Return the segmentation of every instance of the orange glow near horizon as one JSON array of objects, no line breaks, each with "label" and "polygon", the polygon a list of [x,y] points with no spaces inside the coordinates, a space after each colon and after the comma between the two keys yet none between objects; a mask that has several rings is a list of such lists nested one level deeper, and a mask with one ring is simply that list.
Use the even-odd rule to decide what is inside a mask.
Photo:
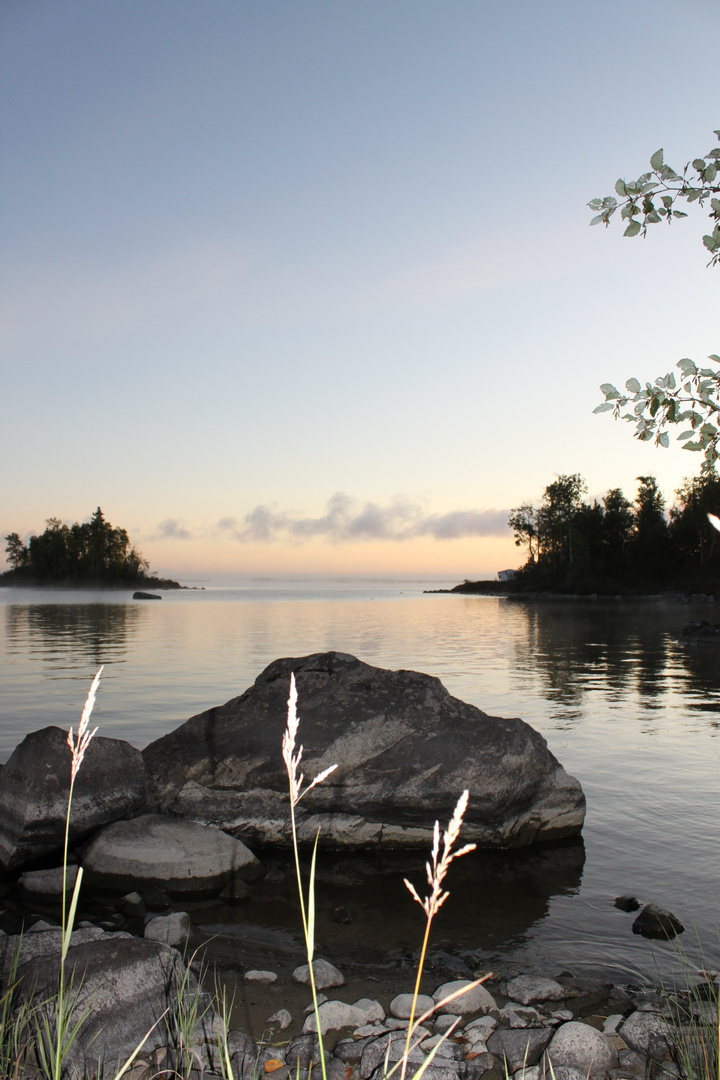
[{"label": "orange glow near horizon", "polygon": [[159,576],[191,577],[264,574],[357,575],[444,577],[463,579],[494,578],[499,570],[521,566],[524,556],[509,535],[501,538],[492,537],[441,542],[422,539],[403,542],[385,541],[335,545],[312,543],[298,546],[219,543],[184,541],[157,541],[143,545],[143,553]]}]

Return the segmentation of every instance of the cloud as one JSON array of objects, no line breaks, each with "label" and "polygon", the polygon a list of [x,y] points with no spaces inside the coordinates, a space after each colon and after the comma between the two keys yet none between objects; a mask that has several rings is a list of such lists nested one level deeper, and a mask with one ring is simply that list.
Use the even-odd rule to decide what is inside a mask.
[{"label": "cloud", "polygon": [[186,540],[193,539],[193,534],[178,521],[180,520],[168,518],[159,523],[158,527],[158,537],[164,539],[175,539]]},{"label": "cloud", "polygon": [[240,543],[271,543],[284,540],[297,545],[316,538],[333,543],[342,543],[381,540],[404,541],[422,537],[446,540],[487,536],[506,536],[508,510],[457,510],[442,514],[426,514],[420,505],[401,497],[384,507],[373,502],[360,503],[341,491],[328,499],[323,516],[314,517],[278,509],[276,505],[258,505],[241,519],[226,516],[217,522],[216,529]]}]

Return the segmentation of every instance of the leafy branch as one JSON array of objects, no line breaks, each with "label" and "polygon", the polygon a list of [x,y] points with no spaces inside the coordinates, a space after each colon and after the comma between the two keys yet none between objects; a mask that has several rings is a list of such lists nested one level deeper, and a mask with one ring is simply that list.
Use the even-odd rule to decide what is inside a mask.
[{"label": "leafy branch", "polygon": [[[635,423],[635,437],[642,441],[654,441],[656,445],[668,448],[669,436],[665,428],[671,424],[690,424],[677,437],[687,451],[704,452],[703,471],[709,470],[720,457],[720,368],[698,368],[692,360],[684,358],[676,365],[681,373],[679,385],[673,372],[642,385],[636,378],[628,379],[625,385],[628,394],[621,394],[613,384],[605,383],[600,386],[606,400],[594,409],[595,414],[612,411],[614,417]],[[713,354],[707,359],[720,366],[720,356]],[[629,405],[633,406],[632,411],[622,412]]]},{"label": "leafy branch", "polygon": [[[713,224],[712,232],[703,236],[703,243],[711,255],[708,267],[720,263],[720,198],[715,197],[720,195],[720,148],[715,148],[703,157],[695,158],[679,173],[664,162],[664,149],[657,150],[650,159],[651,170],[631,182],[619,178],[614,190],[620,199],[611,196],[592,199],[587,206],[596,213],[590,225],[607,224],[619,208],[622,220],[628,221],[623,236],[631,237],[639,235],[646,236],[648,226],[664,221],[669,225],[673,219],[688,217],[686,212],[676,209],[677,200],[684,200],[689,204],[695,202],[704,207],[709,200],[709,216]],[[720,130],[715,130],[715,134],[720,141]]]}]

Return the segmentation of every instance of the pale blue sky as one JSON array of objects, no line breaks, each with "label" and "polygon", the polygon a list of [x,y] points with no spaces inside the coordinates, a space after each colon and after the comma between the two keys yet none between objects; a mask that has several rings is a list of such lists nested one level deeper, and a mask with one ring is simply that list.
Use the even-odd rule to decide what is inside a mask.
[{"label": "pale blue sky", "polygon": [[719,351],[717,304],[720,272],[705,270],[702,213],[643,242],[589,226],[588,199],[611,192],[617,176],[635,177],[660,145],[674,166],[712,148],[720,117],[711,43],[720,35],[720,9],[715,2],[523,2],[188,0],[5,0],[0,10],[2,270],[2,388],[0,533],[38,531],[49,515],[83,521],[99,503],[113,523],[126,526],[156,569],[175,574],[331,570],[483,575],[519,560],[503,522],[507,509],[539,495],[557,473],[582,472],[593,495],[620,485],[632,496],[637,474],[654,472],[667,494],[700,465],[696,455],[638,445],[628,429],[592,414],[601,381],[663,374],[681,357]]}]

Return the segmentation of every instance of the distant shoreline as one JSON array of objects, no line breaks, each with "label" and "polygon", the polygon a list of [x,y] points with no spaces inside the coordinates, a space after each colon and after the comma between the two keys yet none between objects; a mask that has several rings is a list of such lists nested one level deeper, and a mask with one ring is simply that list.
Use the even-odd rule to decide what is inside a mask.
[{"label": "distant shoreline", "polygon": [[152,588],[158,590],[185,590],[199,587],[185,586],[171,579],[162,579],[151,577],[144,577],[129,579],[116,578],[110,579],[97,578],[73,579],[51,579],[28,576],[17,570],[9,570],[0,575],[0,587],[32,588],[53,591],[101,591],[116,592],[124,590],[134,590],[140,588]]}]

